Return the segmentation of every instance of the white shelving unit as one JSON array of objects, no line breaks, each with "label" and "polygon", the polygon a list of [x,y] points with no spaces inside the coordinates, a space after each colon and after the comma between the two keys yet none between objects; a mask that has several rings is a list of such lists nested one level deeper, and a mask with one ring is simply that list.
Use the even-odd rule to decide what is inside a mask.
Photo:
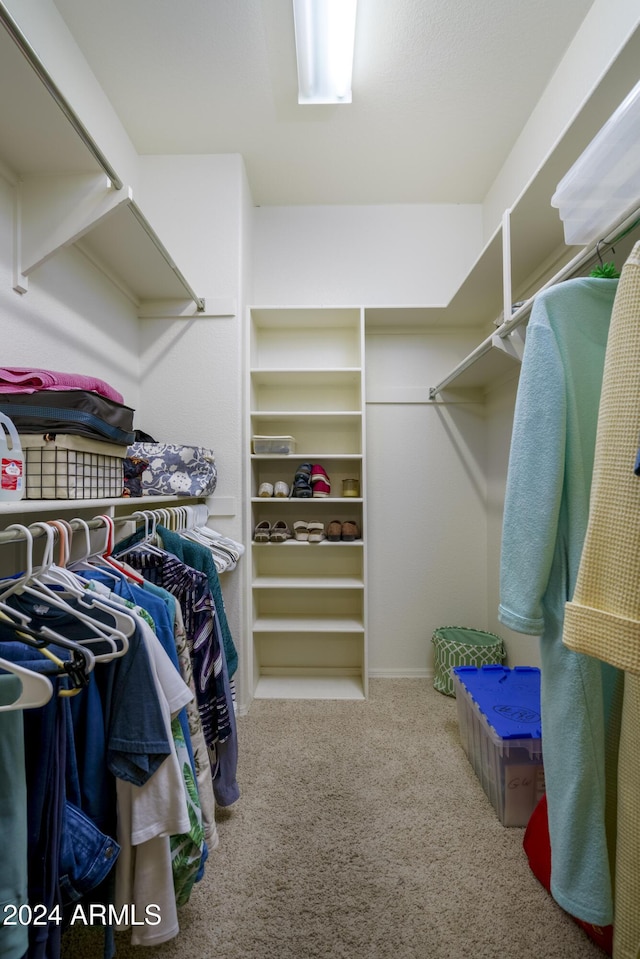
[{"label": "white shelving unit", "polygon": [[[258,523],[285,521],[292,533],[295,520],[321,522],[326,528],[332,520],[357,522],[362,537],[356,541],[309,543],[294,540],[250,544],[251,578],[248,615],[250,627],[253,666],[252,691],[257,698],[366,698],[367,692],[366,617],[366,541],[364,445],[364,312],[357,308],[252,308],[248,317],[247,445],[249,458],[247,499],[249,529],[252,535]],[[295,498],[258,497],[260,483],[284,480],[291,488],[297,467],[303,462],[320,463],[332,481],[330,497]],[[296,443],[294,454],[252,454],[251,436],[294,436]],[[360,497],[342,497],[342,480],[358,479]]]},{"label": "white shelving unit", "polygon": [[11,183],[16,195],[16,238],[14,254],[14,289],[26,294],[30,275],[59,250],[74,243],[137,304],[141,315],[209,315],[213,310],[199,297],[134,197],[132,187],[125,185],[102,149],[68,101],[4,5],[0,0],[0,87],[6,92],[0,103],[0,174]]}]

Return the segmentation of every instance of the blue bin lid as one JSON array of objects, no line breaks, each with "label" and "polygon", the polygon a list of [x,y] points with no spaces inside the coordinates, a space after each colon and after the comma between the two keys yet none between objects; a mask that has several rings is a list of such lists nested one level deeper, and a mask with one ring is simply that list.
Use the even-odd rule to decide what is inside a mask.
[{"label": "blue bin lid", "polygon": [[496,665],[486,665],[481,667],[469,666],[454,667],[453,672],[464,686],[489,723],[502,739],[542,739],[540,701],[540,670],[536,667],[517,667],[509,668]]}]

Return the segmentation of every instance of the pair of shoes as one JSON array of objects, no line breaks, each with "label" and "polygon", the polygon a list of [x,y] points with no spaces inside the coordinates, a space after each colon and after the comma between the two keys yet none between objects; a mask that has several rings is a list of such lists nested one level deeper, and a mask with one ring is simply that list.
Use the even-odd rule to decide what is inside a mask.
[{"label": "pair of shoes", "polygon": [[291,497],[296,498],[311,498],[312,494],[311,479],[312,463],[302,463],[298,468],[294,476],[291,492]]},{"label": "pair of shoes", "polygon": [[329,523],[327,530],[327,539],[331,542],[347,541],[350,542],[360,538],[360,532],[356,523],[352,521],[347,521],[343,523],[339,521],[333,521]]},{"label": "pair of shoes", "polygon": [[319,497],[325,497],[330,496],[331,490],[331,486],[330,479],[323,467],[319,464],[314,464],[312,467],[310,481],[312,485],[312,494],[314,498]]},{"label": "pair of shoes", "polygon": [[277,498],[285,498],[289,496],[289,488],[288,484],[282,481],[277,481],[274,485],[265,481],[259,485],[258,496],[262,498],[275,496]]},{"label": "pair of shoes", "polygon": [[303,521],[296,521],[293,525],[295,540],[305,542],[320,542],[326,539],[326,535],[323,523],[315,522],[307,523]]},{"label": "pair of shoes", "polygon": [[267,521],[262,521],[255,526],[254,535],[254,541],[258,543],[270,542],[279,543],[284,542],[292,537],[291,532],[284,521],[277,521],[273,526]]}]

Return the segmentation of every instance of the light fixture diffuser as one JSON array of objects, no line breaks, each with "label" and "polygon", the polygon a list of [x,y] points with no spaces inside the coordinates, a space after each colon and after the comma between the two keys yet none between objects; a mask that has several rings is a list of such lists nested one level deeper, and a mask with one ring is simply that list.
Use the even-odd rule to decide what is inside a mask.
[{"label": "light fixture diffuser", "polygon": [[353,102],[351,89],[357,0],[293,0],[299,94],[298,104],[328,104]]}]

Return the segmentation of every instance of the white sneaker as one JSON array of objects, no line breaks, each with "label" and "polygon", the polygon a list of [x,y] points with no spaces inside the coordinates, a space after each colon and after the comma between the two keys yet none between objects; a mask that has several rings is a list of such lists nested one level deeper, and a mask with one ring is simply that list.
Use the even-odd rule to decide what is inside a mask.
[{"label": "white sneaker", "polygon": [[258,496],[264,498],[273,496],[274,488],[272,484],[265,482],[260,484],[258,491]]},{"label": "white sneaker", "polygon": [[289,495],[289,487],[287,483],[283,481],[279,481],[275,483],[274,489],[274,493],[275,497],[282,498],[287,498]]}]

